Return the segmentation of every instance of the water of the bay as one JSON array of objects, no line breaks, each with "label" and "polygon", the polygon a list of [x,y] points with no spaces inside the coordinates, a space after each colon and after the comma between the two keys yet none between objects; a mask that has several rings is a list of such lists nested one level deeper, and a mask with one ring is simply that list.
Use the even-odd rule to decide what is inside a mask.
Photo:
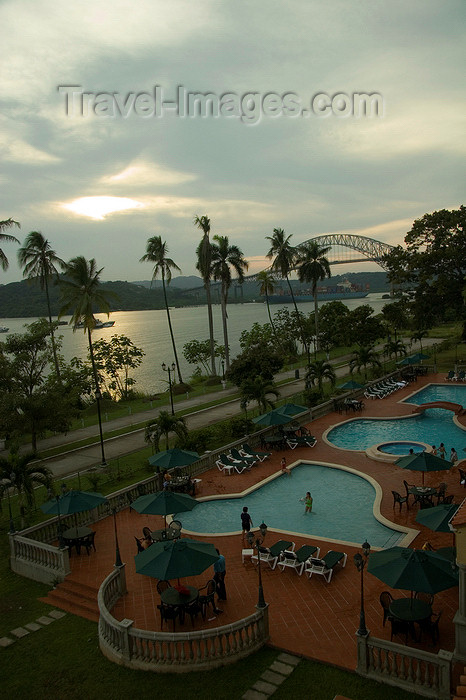
[{"label": "water of the bay", "polygon": [[[140,367],[131,374],[137,381],[135,388],[150,394],[167,389],[167,373],[162,370],[161,363],[171,364],[174,359],[165,310],[146,310],[144,311],[121,311],[112,313],[110,317],[115,323],[113,327],[94,331],[92,337],[109,339],[115,334],[128,336],[134,344],[143,349],[146,354]],[[187,382],[195,367],[187,363],[183,356],[183,345],[192,339],[203,340],[208,338],[207,306],[172,308],[170,312],[183,380]],[[231,359],[240,352],[239,338],[242,331],[251,328],[254,322],[262,324],[268,322],[267,308],[265,303],[233,304],[228,306],[228,328]],[[87,354],[87,335],[81,330],[74,331],[68,326],[63,326],[58,329],[63,341],[62,354],[67,361],[74,356],[85,358]],[[378,314],[389,300],[382,298],[382,293],[371,293],[366,298],[342,300],[348,308],[353,309],[362,304],[369,304]],[[9,318],[1,320],[1,325],[7,326],[10,333],[24,333],[24,325],[37,319],[30,318]],[[213,305],[215,339],[223,345],[221,313],[220,305]],[[314,312],[314,304],[309,302],[299,304],[299,309],[306,314]],[[272,314],[283,305],[271,305]],[[293,310],[293,304],[283,304],[291,311]],[[97,314],[102,320],[106,320],[106,315]],[[69,320],[69,316],[62,319]]]}]

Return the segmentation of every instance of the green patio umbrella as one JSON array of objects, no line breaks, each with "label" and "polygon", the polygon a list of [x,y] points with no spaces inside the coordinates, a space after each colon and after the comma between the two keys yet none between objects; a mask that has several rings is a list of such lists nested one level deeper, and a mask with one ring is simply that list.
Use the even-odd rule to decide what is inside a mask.
[{"label": "green patio umbrella", "polygon": [[416,362],[419,362],[425,359],[429,359],[429,356],[423,353],[417,353],[411,357],[414,359],[415,359]]},{"label": "green patio umbrella", "polygon": [[292,416],[288,416],[278,412],[278,408],[274,410],[253,419],[253,423],[263,427],[283,425],[291,421]]},{"label": "green patio umbrella", "polygon": [[199,502],[187,494],[168,491],[161,491],[141,496],[131,504],[132,508],[141,514],[156,514],[163,515],[165,519],[165,528],[166,526],[166,515],[184,512],[192,510]]},{"label": "green patio umbrella", "polygon": [[349,380],[343,384],[337,386],[337,388],[341,389],[345,389],[352,390],[364,388],[364,386],[353,380]]},{"label": "green patio umbrella", "polygon": [[425,472],[436,471],[441,471],[450,469],[453,465],[450,461],[441,458],[429,452],[424,451],[399,458],[395,463],[398,466],[404,469],[422,472],[422,482],[424,485],[424,476]]},{"label": "green patio umbrella", "polygon": [[372,574],[392,588],[434,594],[452,587],[458,585],[458,569],[449,561],[435,552],[399,547],[393,547],[388,549],[371,553],[369,559],[368,572]]},{"label": "green patio umbrella", "polygon": [[104,503],[108,503],[108,499],[100,493],[94,492],[88,492],[76,490],[71,490],[56,498],[48,501],[40,506],[42,511],[47,514],[52,514],[60,516],[74,514],[76,528],[78,527],[76,515],[77,513],[92,509]]},{"label": "green patio umbrella", "polygon": [[189,465],[200,459],[199,453],[192,451],[184,450],[177,448],[171,448],[151,456],[148,461],[150,465],[160,468],[168,469],[176,467],[180,467]]},{"label": "green patio umbrella", "polygon": [[458,504],[440,504],[440,505],[430,508],[419,510],[416,516],[415,521],[423,525],[436,532],[452,532],[448,524],[458,510],[459,506]]},{"label": "green patio umbrella", "polygon": [[287,403],[275,409],[276,412],[283,415],[292,417],[296,415],[304,412],[308,410],[306,406],[304,406],[292,403]]},{"label": "green patio umbrella", "polygon": [[162,580],[169,580],[176,578],[192,576],[200,574],[217,561],[219,556],[213,544],[189,539],[183,538],[181,539],[154,543],[144,551],[135,555],[136,572],[145,575]]},{"label": "green patio umbrella", "polygon": [[398,365],[411,365],[418,364],[420,360],[416,359],[416,356],[410,356],[404,358],[396,363]]}]

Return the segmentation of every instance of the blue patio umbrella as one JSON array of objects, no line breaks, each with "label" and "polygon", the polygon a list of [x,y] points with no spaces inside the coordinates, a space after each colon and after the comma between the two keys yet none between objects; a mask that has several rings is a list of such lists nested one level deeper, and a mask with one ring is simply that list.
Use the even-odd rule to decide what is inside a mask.
[{"label": "blue patio umbrella", "polygon": [[418,364],[420,360],[416,358],[416,356],[408,356],[410,357],[406,357],[396,363],[399,365],[411,365]]},{"label": "blue patio umbrella", "polygon": [[177,448],[170,448],[172,449],[165,450],[149,457],[149,464],[159,468],[170,469],[176,467],[188,466],[201,458],[197,452],[185,450]]},{"label": "blue patio umbrella", "polygon": [[308,410],[306,406],[304,406],[292,403],[287,403],[275,409],[276,412],[284,415],[292,417]]},{"label": "blue patio umbrella", "polygon": [[260,416],[253,418],[253,423],[263,427],[283,425],[291,421],[292,416],[288,416],[282,413],[278,412],[278,408],[274,410]]},{"label": "blue patio umbrella", "polygon": [[166,515],[180,513],[189,511],[198,505],[198,501],[187,494],[168,491],[161,491],[156,493],[146,494],[141,496],[131,503],[131,507],[141,514],[156,514],[163,515],[165,519],[165,528],[166,526]]},{"label": "blue patio umbrella", "polygon": [[417,353],[411,357],[417,361],[417,362],[421,361],[425,359],[429,359],[429,356],[423,353]]},{"label": "blue patio umbrella", "polygon": [[338,385],[337,388],[342,389],[354,390],[364,388],[364,385],[361,384],[353,380],[349,380],[343,384]]}]

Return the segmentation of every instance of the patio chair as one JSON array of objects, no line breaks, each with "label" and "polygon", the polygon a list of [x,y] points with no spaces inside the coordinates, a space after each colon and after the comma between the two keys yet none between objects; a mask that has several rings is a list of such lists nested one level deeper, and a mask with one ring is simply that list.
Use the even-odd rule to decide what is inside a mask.
[{"label": "patio chair", "polygon": [[93,531],[83,539],[81,543],[85,548],[88,556],[89,556],[91,548],[92,550],[93,548],[95,552],[96,551],[95,542],[94,544],[95,536],[95,531]]},{"label": "patio chair", "polygon": [[462,381],[462,382],[466,381],[466,372],[463,370],[461,370],[458,374],[458,381]]},{"label": "patio chair", "polygon": [[323,576],[328,583],[330,583],[335,566],[340,563],[341,567],[346,567],[347,556],[346,553],[331,550],[321,559],[312,558],[306,562],[305,568],[305,572],[310,579],[313,574],[318,574]]},{"label": "patio chair", "polygon": [[[268,564],[272,570],[277,566],[278,560],[282,551],[286,549],[281,545],[282,541],[273,544],[270,548],[259,546],[258,550],[260,555],[255,554],[251,557],[251,561],[258,562],[258,556],[260,556],[260,561]],[[289,547],[288,551],[294,552],[295,544],[293,541]]]},{"label": "patio chair", "polygon": [[446,381],[452,381],[455,374],[454,370],[450,370],[445,378]]},{"label": "patio chair", "polygon": [[233,459],[244,462],[252,467],[257,462],[257,458],[253,456],[251,456],[241,455],[239,451],[235,448],[231,448],[233,449],[230,449],[230,455]]},{"label": "patio chair", "polygon": [[290,550],[286,550],[280,553],[280,557],[277,565],[280,570],[284,571],[285,567],[292,568],[300,575],[301,575],[307,560],[314,555],[319,558],[320,552],[320,548],[318,547],[307,545],[303,545],[300,549],[295,552]]},{"label": "patio chair", "polygon": [[194,620],[197,615],[201,614],[205,620],[205,612],[202,604],[198,598],[190,603],[185,608],[183,612],[190,616],[192,625],[194,628]]},{"label": "patio chair", "polygon": [[175,630],[175,623],[177,618],[181,618],[181,608],[162,603],[156,606],[159,610],[161,615],[161,628],[166,620],[167,624],[171,619],[173,623],[173,633]]},{"label": "patio chair", "polygon": [[442,613],[442,609],[437,613],[433,613],[431,618],[426,619],[419,622],[421,633],[421,635],[426,632],[431,638],[432,646],[434,646],[438,643],[439,639],[439,623]]},{"label": "patio chair", "polygon": [[454,495],[455,494],[451,494],[449,495],[444,497],[443,501],[441,502],[445,505],[450,505],[453,503]]},{"label": "patio chair", "polygon": [[402,507],[403,503],[406,503],[407,507],[408,510],[409,508],[408,501],[408,497],[403,497],[397,492],[392,490],[393,500],[394,498],[393,506],[394,510],[397,503],[399,504],[399,512],[401,512]]},{"label": "patio chair", "polygon": [[413,623],[393,617],[389,617],[391,625],[391,634],[390,641],[393,641],[393,636],[404,635],[405,637],[405,645],[408,641],[408,636],[413,630]]},{"label": "patio chair", "polygon": [[463,469],[459,468],[458,469],[460,477],[460,484],[466,487],[466,473]]},{"label": "patio chair", "polygon": [[215,604],[214,596],[216,589],[216,583],[214,579],[210,579],[205,586],[200,589],[199,588],[199,592],[205,590],[206,592],[205,594],[199,595],[198,601],[201,606],[201,613],[204,620],[206,616],[207,607],[211,604],[213,612],[217,612],[218,610]]},{"label": "patio chair", "polygon": [[141,544],[140,539],[136,536],[134,536],[136,541],[138,554],[140,552],[141,552],[145,551]]},{"label": "patio chair", "polygon": [[430,606],[432,606],[434,602],[434,595],[429,593],[419,592],[415,592],[414,597],[416,599],[421,600],[426,603]]},{"label": "patio chair", "polygon": [[437,488],[437,495],[436,493],[437,501],[437,505],[444,503],[444,498],[445,500],[446,494],[447,485],[445,482],[441,482]]},{"label": "patio chair", "polygon": [[389,611],[390,604],[393,600],[393,597],[389,591],[384,591],[380,594],[379,599],[383,609],[383,626],[385,626],[386,620],[391,618]]},{"label": "patio chair", "polygon": [[272,455],[270,452],[260,451],[253,450],[248,443],[243,443],[241,446],[240,454],[244,454],[244,456],[252,456],[256,457],[261,461],[263,461]]},{"label": "patio chair", "polygon": [[406,480],[402,480],[405,487],[406,492],[407,506],[409,510],[409,497],[412,495],[414,500],[413,499],[413,504],[415,504],[418,500],[419,502],[419,498],[413,494],[409,493],[409,489],[413,488],[416,485],[412,484],[409,484]]},{"label": "patio chair", "polygon": [[169,526],[168,531],[168,539],[177,539],[181,537],[182,524],[180,521],[176,520],[172,520]]},{"label": "patio chair", "polygon": [[238,473],[242,473],[246,469],[250,469],[251,465],[245,461],[241,459],[237,459],[227,455],[224,453],[220,453],[220,461],[225,465],[229,465],[235,468]]},{"label": "patio chair", "polygon": [[171,586],[170,582],[166,580],[160,580],[158,581],[157,582],[157,592],[160,594],[168,588],[172,587]]},{"label": "patio chair", "polygon": [[220,459],[216,461],[216,465],[221,473],[230,475],[233,473],[234,469],[234,465],[230,463],[229,464],[223,463],[224,462]]},{"label": "patio chair", "polygon": [[144,538],[150,539],[152,530],[148,526],[144,526],[142,531],[143,533]]},{"label": "patio chair", "polygon": [[310,448],[314,447],[317,442],[317,440],[314,436],[310,435],[303,436],[295,436],[289,437],[286,441],[288,445],[291,449],[295,449],[297,446],[306,447],[310,447]]}]

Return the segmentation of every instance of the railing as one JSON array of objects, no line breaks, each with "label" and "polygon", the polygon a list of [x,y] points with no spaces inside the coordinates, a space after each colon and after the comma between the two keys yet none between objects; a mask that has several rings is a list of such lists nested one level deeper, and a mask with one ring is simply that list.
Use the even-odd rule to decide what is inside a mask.
[{"label": "railing", "polygon": [[36,541],[20,535],[9,535],[10,545],[10,561],[12,570],[16,573],[40,582],[46,583],[51,585],[56,581],[63,581],[66,575],[70,573],[68,549],[60,549],[54,546],[41,542]]},{"label": "railing", "polygon": [[121,578],[124,574],[124,565],[116,568],[103,582],[98,592],[99,618],[98,634],[101,651],[110,660],[131,668],[161,672],[189,672],[195,670],[208,670],[234,662],[253,653],[266,643],[269,637],[268,620],[268,607],[258,608],[255,613],[234,623],[211,629],[188,632],[172,633],[149,631],[133,628],[131,620],[118,621],[111,614],[110,609],[124,591],[125,585],[121,583]]},{"label": "railing", "polygon": [[371,637],[372,636],[357,636],[358,651],[358,660],[357,671],[360,675],[428,697],[438,700],[450,700],[452,653],[442,650],[435,654]]}]

